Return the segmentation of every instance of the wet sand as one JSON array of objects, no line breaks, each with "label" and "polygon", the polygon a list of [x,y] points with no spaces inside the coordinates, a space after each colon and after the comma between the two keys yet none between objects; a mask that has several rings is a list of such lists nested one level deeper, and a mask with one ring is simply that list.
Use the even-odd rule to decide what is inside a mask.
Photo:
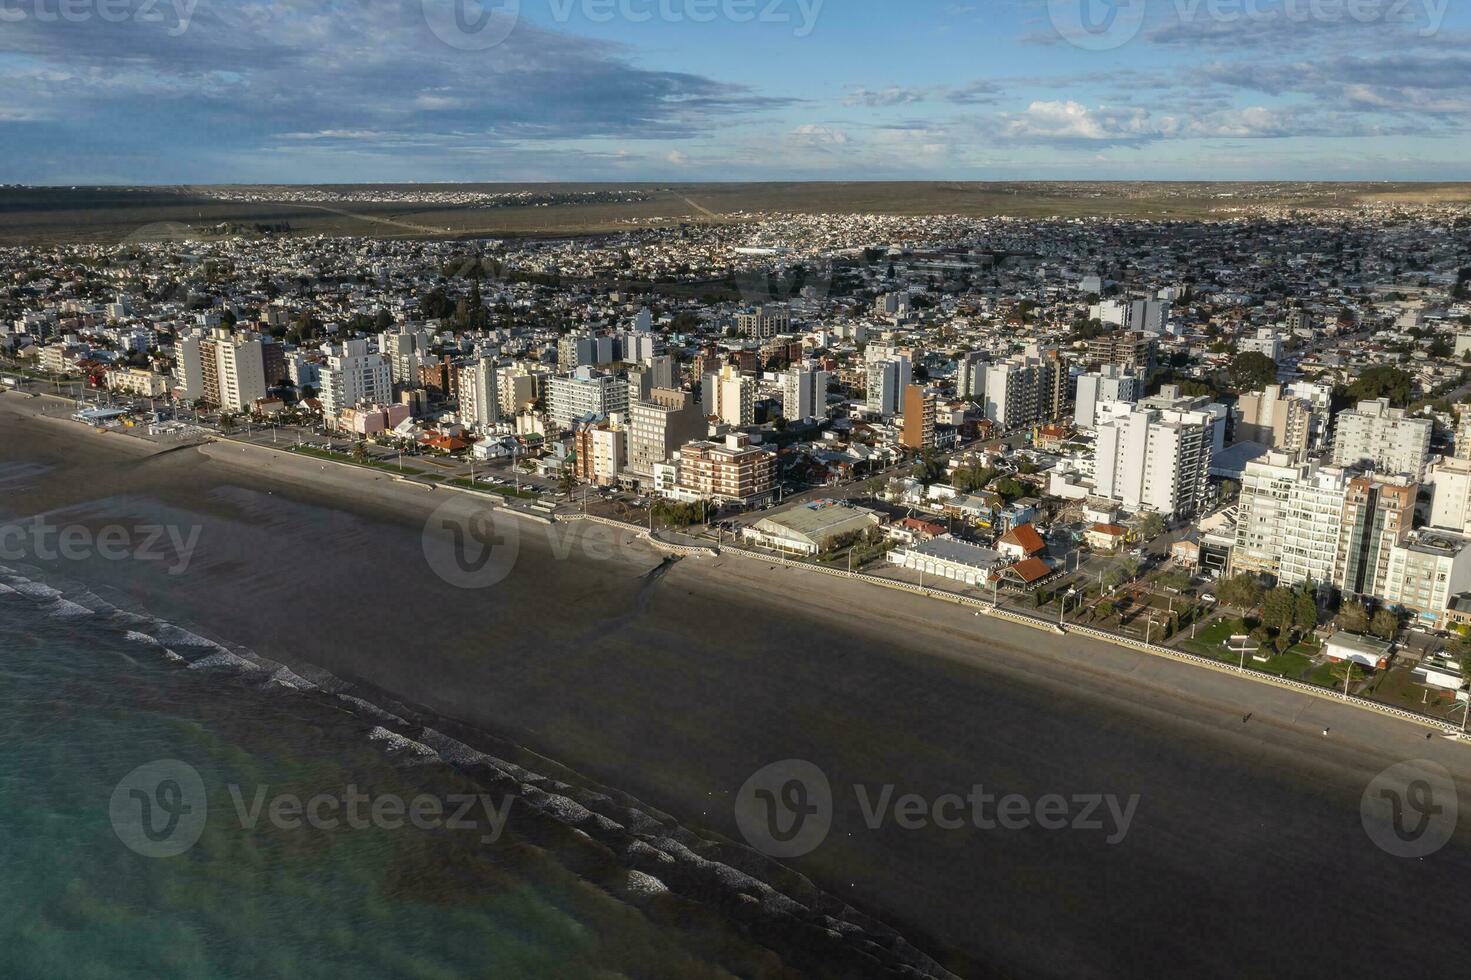
[{"label": "wet sand", "polygon": [[[496,587],[472,592],[447,586],[425,561],[424,522],[445,497],[381,476],[223,446],[143,457],[119,435],[98,436],[62,422],[18,418],[17,399],[0,398],[0,462],[50,466],[0,487],[0,518],[58,510],[55,520],[88,524],[169,521],[201,529],[188,574],[171,577],[161,563],[86,561],[57,568],[125,608],[142,609],[289,664],[318,664],[509,740],[701,826],[739,840],[730,802],[749,774],[776,759],[805,758],[823,768],[835,790],[834,828],[821,848],[788,863],[831,892],[877,915],[963,975],[1070,976],[1353,976],[1458,967],[1458,951],[1437,937],[1461,935],[1464,883],[1471,880],[1471,798],[1463,792],[1461,829],[1448,847],[1426,860],[1395,859],[1372,845],[1360,824],[1359,799],[1372,775],[1402,759],[1435,759],[1471,788],[1471,748],[1426,738],[1421,728],[1314,698],[1075,638],[1058,638],[932,601],[740,558],[688,559],[653,577],[663,557],[621,533],[596,526],[520,527],[514,568]],[[867,828],[851,787],[887,785],[932,797],[981,785],[1004,794],[1139,793],[1137,815],[1121,844],[1086,831]]]}]

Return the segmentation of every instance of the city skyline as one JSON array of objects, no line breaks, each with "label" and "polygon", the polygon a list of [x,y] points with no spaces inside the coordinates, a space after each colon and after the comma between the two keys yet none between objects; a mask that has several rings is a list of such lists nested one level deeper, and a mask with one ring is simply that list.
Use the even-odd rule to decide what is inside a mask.
[{"label": "city skyline", "polygon": [[1470,15],[1445,0],[1340,4],[1322,0],[1228,0],[851,3],[817,0],[507,0],[481,7],[472,0],[412,0],[387,4],[259,4],[11,1],[1,5],[0,181],[101,184],[515,181],[1195,179],[1457,180],[1471,178],[1465,120],[1471,107]]}]

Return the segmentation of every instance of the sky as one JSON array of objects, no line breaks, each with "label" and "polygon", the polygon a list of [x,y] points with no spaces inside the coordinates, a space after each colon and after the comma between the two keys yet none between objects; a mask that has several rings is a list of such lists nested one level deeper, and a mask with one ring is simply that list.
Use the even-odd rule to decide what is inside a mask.
[{"label": "sky", "polygon": [[0,182],[40,184],[311,183],[391,181],[557,181],[1173,179],[1471,180],[1471,0],[570,0],[279,0],[0,0]]}]

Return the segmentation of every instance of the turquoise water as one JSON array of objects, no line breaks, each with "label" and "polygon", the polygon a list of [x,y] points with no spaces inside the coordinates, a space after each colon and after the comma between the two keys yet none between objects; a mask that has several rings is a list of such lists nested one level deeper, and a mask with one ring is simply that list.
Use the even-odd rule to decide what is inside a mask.
[{"label": "turquoise water", "polygon": [[[371,737],[374,719],[333,705],[321,692],[300,692],[219,666],[230,659],[215,648],[171,649],[148,634],[169,636],[166,628],[117,611],[89,612],[23,582],[30,595],[7,590],[0,601],[0,977],[508,976],[729,976],[717,959],[741,974],[771,963],[711,923],[659,896],[617,895],[593,850],[578,850],[575,833],[512,814],[502,839],[487,845],[480,829],[284,829],[264,820],[243,828],[228,787],[236,784],[248,802],[260,787],[305,798],[354,786],[375,797],[478,793],[486,788],[392,740]],[[134,853],[113,830],[108,805],[117,781],[143,763],[177,759],[197,769],[208,795],[206,826],[196,845],[177,857],[153,858]]]}]

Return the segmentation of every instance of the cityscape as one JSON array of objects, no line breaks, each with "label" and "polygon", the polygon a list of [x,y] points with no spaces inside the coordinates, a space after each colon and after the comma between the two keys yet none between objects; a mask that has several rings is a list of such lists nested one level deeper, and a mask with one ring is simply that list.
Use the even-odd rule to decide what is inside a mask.
[{"label": "cityscape", "polygon": [[82,6],[55,17],[45,3],[3,8],[0,171],[0,835],[7,842],[0,975],[156,977],[1345,977],[1461,969],[1471,851],[1471,270],[1463,12],[1448,4],[1167,4],[1106,0],[888,9],[873,3],[414,3],[396,9]]}]

